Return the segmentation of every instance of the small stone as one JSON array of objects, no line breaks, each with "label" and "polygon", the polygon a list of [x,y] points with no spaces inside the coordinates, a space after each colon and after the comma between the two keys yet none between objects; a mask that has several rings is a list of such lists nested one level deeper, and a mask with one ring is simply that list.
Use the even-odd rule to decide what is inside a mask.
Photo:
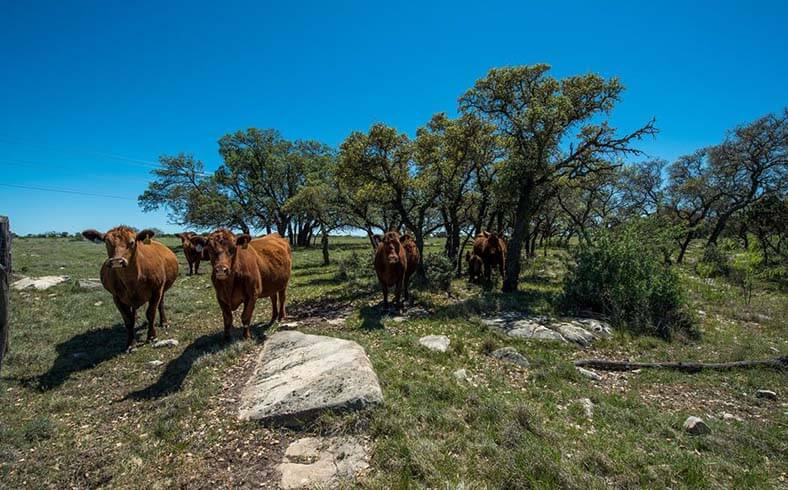
[{"label": "small stone", "polygon": [[79,287],[85,289],[97,289],[103,287],[99,279],[81,279],[77,281]]},{"label": "small stone", "polygon": [[576,367],[577,371],[583,376],[590,379],[597,381],[601,380],[601,376],[595,372],[584,368],[582,367]]},{"label": "small stone", "polygon": [[730,413],[726,412],[722,413],[722,419],[726,421],[734,421],[741,422],[744,420],[743,419],[734,415]]},{"label": "small stone", "polygon": [[463,381],[467,381],[468,378],[466,369],[462,368],[456,370],[452,373],[453,377],[458,381],[462,382]]},{"label": "small stone", "polygon": [[179,344],[178,340],[174,339],[167,339],[163,340],[160,340],[153,343],[153,347],[155,348],[170,347],[176,346]]},{"label": "small stone", "polygon": [[493,351],[490,355],[496,359],[516,364],[522,367],[528,368],[530,365],[529,361],[521,354],[517,350],[512,347],[504,347]]},{"label": "small stone", "polygon": [[391,320],[392,321],[396,323],[402,323],[406,321],[407,319],[406,317],[402,316],[394,316],[396,317],[392,317]]},{"label": "small stone", "polygon": [[685,421],[683,425],[683,429],[688,433],[692,435],[700,435],[710,433],[711,431],[707,424],[703,420],[698,417],[690,416]]},{"label": "small stone", "polygon": [[163,361],[159,360],[151,360],[153,361],[149,361],[147,364],[152,367],[156,367],[160,366],[164,364]]},{"label": "small stone", "polygon": [[98,301],[94,303],[94,306],[98,307],[103,305],[103,301]]},{"label": "small stone", "polygon": [[446,352],[450,344],[450,340],[447,336],[439,335],[429,335],[431,336],[426,336],[419,339],[419,343],[423,346],[433,351],[442,352]]},{"label": "small stone", "polygon": [[593,418],[594,408],[594,403],[588,398],[583,398],[578,400],[579,405],[580,404],[584,411],[585,416],[589,419]]},{"label": "small stone", "polygon": [[283,323],[279,325],[280,328],[286,330],[290,330],[295,328],[298,326],[298,322],[292,321],[294,322],[289,322]]},{"label": "small stone", "polygon": [[566,322],[557,322],[549,325],[551,328],[561,334],[565,339],[578,344],[584,347],[586,347],[590,345],[594,338],[593,334],[581,326],[577,324]]},{"label": "small stone", "polygon": [[369,464],[369,452],[364,441],[358,438],[348,437],[336,437],[328,438],[306,437],[293,442],[286,450],[282,463],[277,467],[281,475],[280,487],[285,489],[306,488],[333,488],[342,484],[352,482],[360,472],[368,468]]},{"label": "small stone", "polygon": [[326,320],[328,324],[332,326],[341,326],[345,324],[345,318],[340,317],[338,318],[334,318]]},{"label": "small stone", "polygon": [[758,398],[762,398],[770,400],[777,400],[778,396],[777,393],[771,390],[770,390],[761,389],[756,391],[755,396]]}]

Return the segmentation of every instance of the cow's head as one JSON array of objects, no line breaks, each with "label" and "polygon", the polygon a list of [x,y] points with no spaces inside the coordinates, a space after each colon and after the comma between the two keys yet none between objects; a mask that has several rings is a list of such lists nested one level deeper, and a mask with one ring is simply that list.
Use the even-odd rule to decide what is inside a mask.
[{"label": "cow's head", "polygon": [[191,248],[192,244],[190,238],[195,235],[193,232],[185,232],[175,235],[181,239],[183,249]]},{"label": "cow's head", "polygon": [[108,263],[111,268],[126,268],[136,253],[139,242],[149,243],[151,238],[156,235],[154,231],[147,229],[137,232],[126,226],[119,226],[104,233],[99,232],[93,229],[83,231],[82,234],[85,238],[99,244],[103,243],[106,245],[108,256]]},{"label": "cow's head", "polygon": [[251,236],[247,234],[243,234],[236,236],[227,229],[219,229],[212,232],[206,237],[195,235],[191,236],[190,240],[192,244],[198,252],[207,251],[213,270],[213,276],[218,280],[224,280],[230,277],[234,261],[239,247],[246,248],[251,240]]},{"label": "cow's head", "polygon": [[383,235],[382,242],[383,251],[389,264],[396,264],[400,259],[400,254],[401,244],[399,234],[397,231],[388,231]]}]

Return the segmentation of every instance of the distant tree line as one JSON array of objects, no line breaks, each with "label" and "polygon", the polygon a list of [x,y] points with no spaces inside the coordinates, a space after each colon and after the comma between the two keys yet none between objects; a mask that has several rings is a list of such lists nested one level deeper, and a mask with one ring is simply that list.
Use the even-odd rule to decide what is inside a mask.
[{"label": "distant tree line", "polygon": [[[633,161],[644,156],[636,142],[658,134],[653,119],[630,131],[616,131],[609,119],[625,88],[618,79],[589,74],[557,79],[549,75],[548,64],[494,69],[460,97],[456,119],[438,112],[412,137],[380,122],[365,132],[351,132],[337,150],[317,141],[287,141],[276,129],[250,129],[226,135],[218,141],[222,163],[214,173],[206,173],[202,162],[188,155],[163,156],[146,191],[138,199],[143,211],[166,208],[172,221],[185,227],[203,229],[224,226],[244,231],[278,231],[295,246],[310,246],[319,240],[328,263],[328,236],[333,230],[360,229],[370,236],[396,226],[412,233],[420,250],[431,233],[446,236],[445,253],[461,273],[463,252],[472,238],[485,229],[501,232],[509,239],[509,257],[532,257],[545,244],[592,243],[600,230],[611,230],[634,219],[649,219],[668,232],[674,246],[665,251],[665,261],[683,262],[688,246],[697,239],[712,247],[725,235],[759,248],[768,260],[784,260],[788,243],[785,238],[788,215],[786,200],[787,108],[731,130],[718,145],[700,149],[671,163],[658,160]],[[522,260],[509,260],[503,279],[503,291],[516,291]]]}]

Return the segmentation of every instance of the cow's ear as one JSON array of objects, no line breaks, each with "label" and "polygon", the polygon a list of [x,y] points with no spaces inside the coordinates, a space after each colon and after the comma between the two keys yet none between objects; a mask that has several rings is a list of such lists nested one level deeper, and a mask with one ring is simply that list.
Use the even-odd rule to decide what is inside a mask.
[{"label": "cow's ear", "polygon": [[481,233],[486,237],[489,238],[490,236],[490,235],[489,231],[485,230]]},{"label": "cow's ear", "polygon": [[104,242],[105,234],[93,229],[89,229],[82,232],[83,237],[95,243],[100,244]]},{"label": "cow's ear", "polygon": [[146,244],[150,244],[150,240],[155,236],[155,232],[149,229],[145,229],[136,234],[136,240],[138,241],[142,241]]},{"label": "cow's ear", "polygon": [[194,235],[188,238],[190,242],[195,248],[198,253],[201,253],[207,244],[207,240],[204,236]]},{"label": "cow's ear", "polygon": [[248,234],[242,234],[236,237],[236,245],[241,247],[242,248],[247,248],[249,243],[252,239],[250,235]]}]

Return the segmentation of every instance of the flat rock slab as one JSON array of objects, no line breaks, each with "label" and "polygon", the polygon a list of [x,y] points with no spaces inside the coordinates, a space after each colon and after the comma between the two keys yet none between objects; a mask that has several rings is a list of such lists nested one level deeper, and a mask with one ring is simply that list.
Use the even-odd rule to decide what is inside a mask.
[{"label": "flat rock slab", "polygon": [[25,277],[13,283],[11,288],[18,290],[33,288],[37,290],[44,290],[61,283],[68,281],[69,277],[67,276],[43,276],[37,278],[29,277]]},{"label": "flat rock slab", "polygon": [[330,337],[304,334],[296,331],[279,331],[269,337],[258,359],[254,373],[243,390],[239,415],[241,419],[254,419],[276,424],[295,426],[301,425],[325,411],[339,412],[362,409],[382,403],[384,398],[377,377],[363,348],[355,342]]},{"label": "flat rock slab", "polygon": [[446,352],[450,344],[450,340],[447,336],[439,335],[429,335],[419,339],[419,343],[423,346],[433,351],[442,352]]},{"label": "flat rock slab", "polygon": [[361,471],[369,467],[369,452],[367,443],[363,439],[352,437],[331,437],[327,438],[307,437],[294,442],[287,448],[282,463],[277,467],[281,474],[280,487],[284,489],[313,488],[331,488],[355,479]]},{"label": "flat rock slab", "polygon": [[506,312],[497,317],[481,320],[484,324],[491,328],[499,330],[511,337],[526,339],[545,340],[574,343],[583,347],[589,346],[594,339],[609,337],[612,333],[610,326],[604,322],[595,319],[585,318],[572,318],[554,319],[543,316],[529,316],[515,312]]},{"label": "flat rock slab", "polygon": [[103,286],[99,279],[81,279],[76,282],[80,288],[87,289],[98,289],[103,287]]}]

